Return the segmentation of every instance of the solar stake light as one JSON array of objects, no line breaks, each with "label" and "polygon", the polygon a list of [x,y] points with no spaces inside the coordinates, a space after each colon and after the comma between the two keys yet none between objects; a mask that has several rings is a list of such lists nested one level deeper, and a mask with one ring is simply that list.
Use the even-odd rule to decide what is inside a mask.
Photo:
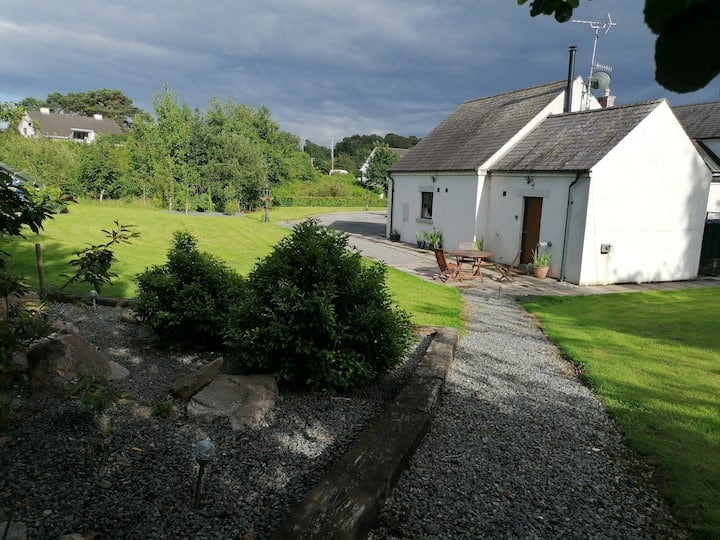
[{"label": "solar stake light", "polygon": [[97,306],[96,301],[98,294],[98,293],[95,289],[89,291],[89,293],[92,299],[93,307],[93,309],[96,309]]},{"label": "solar stake light", "polygon": [[205,470],[206,465],[212,460],[215,454],[215,447],[211,440],[206,438],[195,443],[193,450],[193,455],[199,466],[194,499],[194,507],[199,509],[200,503],[200,498]]}]

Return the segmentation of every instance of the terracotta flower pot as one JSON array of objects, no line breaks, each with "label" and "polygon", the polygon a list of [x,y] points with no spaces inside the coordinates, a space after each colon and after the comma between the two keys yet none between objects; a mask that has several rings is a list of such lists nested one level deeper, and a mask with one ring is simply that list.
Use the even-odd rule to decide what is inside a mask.
[{"label": "terracotta flower pot", "polygon": [[537,278],[541,279],[545,279],[547,276],[549,270],[549,266],[543,266],[539,267],[535,267],[533,268],[534,276]]}]

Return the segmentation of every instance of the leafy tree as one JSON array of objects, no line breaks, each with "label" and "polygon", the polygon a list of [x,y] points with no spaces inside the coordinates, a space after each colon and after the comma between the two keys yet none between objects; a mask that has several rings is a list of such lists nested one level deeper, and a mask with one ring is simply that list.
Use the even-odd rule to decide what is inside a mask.
[{"label": "leafy tree", "polygon": [[25,110],[22,106],[11,103],[5,103],[0,103],[0,120],[8,122],[10,130],[13,130],[17,128],[24,114]]},{"label": "leafy tree", "polygon": [[[98,89],[85,92],[71,92],[63,95],[57,92],[49,94],[44,103],[37,100],[33,104],[48,107],[53,111],[88,116],[101,113],[104,117],[113,119],[121,125],[126,118],[135,116],[140,110],[133,105],[133,101],[119,90],[103,89]],[[34,98],[26,98],[27,101]],[[32,103],[31,100],[24,103]]]},{"label": "leafy tree", "polygon": [[0,171],[0,239],[9,236],[20,236],[24,227],[28,227],[32,232],[37,233],[42,229],[42,225],[45,220],[51,217],[53,213],[50,201],[45,198],[36,199],[26,185],[20,180],[13,178],[4,171]]},{"label": "leafy tree", "polygon": [[307,139],[304,146],[304,151],[310,158],[312,166],[321,173],[328,174],[330,167],[331,152],[329,148],[317,144]]},{"label": "leafy tree", "polygon": [[384,144],[391,148],[397,148],[408,149],[414,146],[419,142],[419,138],[415,136],[407,137],[393,133],[387,133],[383,139]]},{"label": "leafy tree", "polygon": [[239,302],[231,304],[225,343],[235,353],[240,370],[251,372],[273,372],[280,383],[292,387],[306,387],[333,390],[344,390],[368,383],[398,364],[403,358],[412,336],[410,321],[406,313],[394,307],[385,282],[386,266],[377,263],[365,264],[359,252],[348,250],[348,236],[321,226],[313,219],[295,226],[292,234],[281,241],[269,256],[257,264],[249,276],[245,294]]},{"label": "leafy tree", "polygon": [[94,144],[82,145],[78,176],[81,183],[86,193],[91,194],[101,200],[107,195],[112,198],[119,196],[122,188],[120,181],[122,173],[119,157],[118,147],[112,144],[106,139],[100,137]]},{"label": "leafy tree", "polygon": [[63,144],[53,140],[42,138],[26,138],[14,131],[10,130],[0,134],[0,160],[36,179],[40,184],[57,188],[67,195],[78,196],[83,194],[83,189],[78,179],[79,154],[83,145],[72,143]]},{"label": "leafy tree", "polygon": [[397,154],[390,149],[387,145],[377,145],[370,161],[366,175],[370,184],[374,186],[380,187],[384,190],[387,190],[388,184],[387,182],[388,170],[398,159]]},{"label": "leafy tree", "polygon": [[[717,29],[720,24],[720,3],[716,0],[646,0],[644,10],[645,22],[652,32],[658,35],[655,51],[656,77],[657,82],[669,90],[682,93],[694,91],[704,87],[720,73],[720,55],[709,53],[716,49],[716,37]],[[553,15],[558,22],[565,22],[571,19],[574,9],[579,7],[580,0],[532,0],[530,14],[536,16],[541,14]],[[518,4],[524,4],[529,0],[517,0]]]}]

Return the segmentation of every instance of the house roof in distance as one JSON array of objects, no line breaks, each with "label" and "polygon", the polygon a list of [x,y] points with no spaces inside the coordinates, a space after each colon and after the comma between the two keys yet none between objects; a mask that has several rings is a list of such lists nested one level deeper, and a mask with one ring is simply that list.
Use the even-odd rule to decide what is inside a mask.
[{"label": "house roof in distance", "polygon": [[114,120],[105,118],[99,118],[68,114],[48,113],[37,110],[26,111],[33,123],[35,129],[45,136],[56,137],[72,137],[72,129],[94,131],[99,134],[118,134],[122,133],[122,129]]},{"label": "house roof in distance", "polygon": [[672,107],[674,113],[690,137],[694,139],[701,139],[720,138],[720,101],[706,103],[685,105]]},{"label": "house roof in distance", "polygon": [[566,88],[567,81],[557,81],[551,83],[465,102],[416,145],[410,152],[391,167],[390,172],[419,172],[475,170],[481,165],[517,133]]},{"label": "house roof in distance", "polygon": [[597,163],[646,117],[665,100],[657,100],[630,105],[550,116],[520,141],[493,165],[491,171],[528,172],[587,171]]}]

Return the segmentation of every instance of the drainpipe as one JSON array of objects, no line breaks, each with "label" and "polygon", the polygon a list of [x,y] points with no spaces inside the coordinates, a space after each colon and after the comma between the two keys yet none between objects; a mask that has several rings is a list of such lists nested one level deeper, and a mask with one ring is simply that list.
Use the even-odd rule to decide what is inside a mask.
[{"label": "drainpipe", "polygon": [[394,179],[389,173],[388,177],[391,183],[390,197],[389,214],[388,218],[389,220],[389,229],[388,234],[392,232],[393,228],[393,212],[395,200],[394,193],[395,192]]},{"label": "drainpipe", "polygon": [[565,281],[566,275],[565,276],[566,266],[567,246],[567,242],[569,234],[571,218],[571,207],[573,203],[571,196],[572,189],[579,181],[581,172],[577,171],[574,181],[569,184],[566,209],[566,217],[563,240],[562,254],[561,259],[560,280],[561,282]]}]

